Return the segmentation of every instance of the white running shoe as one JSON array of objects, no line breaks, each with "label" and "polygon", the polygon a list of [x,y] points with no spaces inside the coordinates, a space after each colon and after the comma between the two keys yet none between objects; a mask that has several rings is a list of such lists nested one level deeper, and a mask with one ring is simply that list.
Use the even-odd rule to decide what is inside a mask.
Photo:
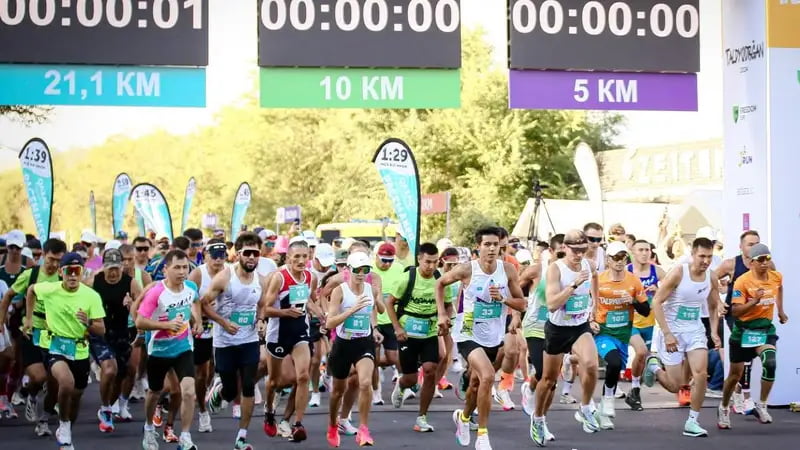
[{"label": "white running shoe", "polygon": [[381,391],[379,388],[378,390],[374,390],[372,396],[372,404],[375,405],[384,405],[384,401],[382,398]]},{"label": "white running shoe", "polygon": [[159,444],[158,440],[159,436],[158,432],[155,430],[149,431],[145,430],[143,435],[142,446],[143,450],[159,450]]},{"label": "white running shoe", "polygon": [[20,406],[26,403],[26,398],[22,396],[18,390],[13,393],[11,401],[12,405],[16,406]]},{"label": "white running shoe", "polygon": [[745,403],[744,394],[741,392],[734,392],[732,397],[733,403],[733,411],[738,414],[745,414]]},{"label": "white running shoe", "polygon": [[605,430],[614,430],[614,425],[612,419],[612,417],[608,415],[604,408],[605,402],[604,403],[605,397],[601,402],[599,409],[594,412],[594,417],[598,424],[600,429]]},{"label": "white running shoe", "polygon": [[515,409],[516,405],[514,403],[511,399],[509,391],[504,389],[497,389],[495,395],[495,399],[502,407],[504,411],[509,411]]},{"label": "white running shoe", "polygon": [[[401,389],[399,385],[399,379],[395,384],[394,388],[391,395],[391,401],[394,408],[398,409],[402,407],[405,399],[405,394]],[[410,389],[406,389],[407,392]]]},{"label": "white running shoe", "polygon": [[767,404],[756,404],[755,408],[753,411],[753,413],[759,421],[760,423],[765,424],[772,423],[773,421],[772,417],[768,411]]},{"label": "white running shoe", "polygon": [[318,392],[312,392],[309,401],[308,406],[311,407],[319,407],[320,405],[320,393]]},{"label": "white running shoe", "polygon": [[179,443],[178,450],[197,450],[197,446],[193,443],[191,437],[184,437],[182,436],[179,441]]},{"label": "white running shoe", "polygon": [[718,410],[718,429],[731,429],[730,411],[730,407],[726,408],[720,403]]},{"label": "white running shoe", "polygon": [[199,427],[198,428],[198,432],[203,433],[208,433],[213,432],[213,427],[211,423],[211,418],[210,414],[207,410],[206,412],[200,412],[198,418]]},{"label": "white running shoe", "polygon": [[454,360],[450,370],[453,373],[458,373],[463,372],[464,368],[459,358],[454,359]]},{"label": "white running shoe", "polygon": [[462,409],[458,409],[453,412],[452,418],[455,426],[456,426],[456,430],[455,434],[458,444],[465,447],[470,444],[470,422],[464,422],[460,419],[464,411]]},{"label": "white running shoe", "polygon": [[444,396],[440,391],[438,386],[435,387],[434,398],[443,398]]},{"label": "white running shoe", "polygon": [[561,394],[559,398],[559,402],[562,404],[573,404],[577,403],[577,400],[569,393],[565,394]]},{"label": "white running shoe", "polygon": [[72,447],[71,431],[64,427],[60,426],[57,429],[55,434],[58,445],[62,448],[68,448]]},{"label": "white running shoe", "polygon": [[614,418],[616,417],[615,410],[615,397],[607,397],[603,396],[601,400],[601,407],[604,414],[609,417]]},{"label": "white running shoe", "polygon": [[353,426],[349,418],[340,419],[338,421],[338,428],[340,433],[348,436],[352,436],[357,435],[358,429]]},{"label": "white running shoe", "polygon": [[126,404],[122,409],[118,408],[119,412],[115,415],[123,422],[129,422],[133,420],[133,417],[129,409],[129,406]]},{"label": "white running shoe", "polygon": [[545,437],[547,441],[554,441],[556,440],[555,436],[551,433],[547,425],[546,421],[545,420],[544,425]]},{"label": "white running shoe", "polygon": [[490,443],[488,434],[485,434],[478,436],[475,443],[475,449],[478,450],[492,450]]},{"label": "white running shoe", "polygon": [[292,436],[292,429],[291,425],[288,420],[282,419],[279,424],[278,427],[278,435],[285,438],[288,438]]},{"label": "white running shoe", "polygon": [[52,433],[46,420],[44,421],[39,421],[36,426],[35,429],[35,434],[39,437],[51,436],[53,434]]},{"label": "white running shoe", "polygon": [[529,416],[533,416],[535,408],[535,393],[531,393],[529,387],[529,382],[524,382],[526,383],[522,383],[521,388],[522,404],[523,412]]},{"label": "white running shoe", "polygon": [[751,415],[755,409],[756,406],[752,398],[745,398],[744,403],[744,410],[743,414],[746,415]]}]

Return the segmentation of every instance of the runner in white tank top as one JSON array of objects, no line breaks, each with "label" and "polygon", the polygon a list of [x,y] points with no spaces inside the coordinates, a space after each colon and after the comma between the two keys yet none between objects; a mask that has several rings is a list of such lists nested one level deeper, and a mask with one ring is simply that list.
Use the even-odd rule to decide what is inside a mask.
[{"label": "runner in white tank top", "polygon": [[235,439],[235,448],[247,448],[247,431],[254,408],[254,398],[260,354],[259,337],[264,335],[265,325],[262,311],[266,304],[267,278],[259,276],[256,271],[262,243],[257,234],[247,232],[239,235],[234,245],[240,260],[231,267],[227,267],[215,276],[201,299],[204,313],[215,323],[213,328],[216,370],[221,376],[210,389],[206,399],[211,413],[223,408],[237,397],[241,380],[241,417],[239,423],[239,432]]},{"label": "runner in white tank top", "polygon": [[574,416],[587,434],[599,431],[599,425],[595,417],[595,408],[592,399],[597,379],[598,356],[592,333],[593,328],[600,329],[592,320],[593,312],[593,298],[597,298],[597,271],[592,262],[584,257],[590,246],[585,234],[579,230],[569,230],[564,237],[566,255],[549,266],[546,275],[546,303],[548,311],[548,320],[545,326],[545,340],[543,360],[543,373],[536,389],[536,409],[531,417],[530,434],[533,441],[539,446],[544,446],[548,435],[545,427],[549,393],[555,389],[562,363],[570,364],[569,352],[581,367],[582,396],[579,409]]},{"label": "runner in white tank top", "polygon": [[456,428],[457,441],[464,447],[470,444],[470,416],[477,407],[479,427],[476,448],[491,448],[487,429],[492,397],[491,393],[495,372],[493,364],[497,357],[505,335],[505,318],[510,308],[520,311],[525,310],[526,302],[519,284],[517,272],[512,264],[504,262],[500,257],[500,229],[493,227],[487,227],[477,231],[475,236],[479,254],[478,260],[459,265],[439,278],[436,287],[439,335],[444,335],[449,331],[450,320],[445,305],[445,287],[462,281],[464,296],[460,311],[464,313],[455,334],[458,350],[469,366],[471,386],[477,384],[477,390],[468,388],[465,408],[454,411],[453,418]]},{"label": "runner in white tank top", "polygon": [[644,383],[648,386],[653,386],[656,380],[668,391],[675,393],[684,385],[688,384],[688,380],[684,380],[684,372],[682,362],[686,359],[691,369],[694,382],[691,392],[691,409],[683,431],[684,435],[694,437],[707,436],[707,432],[698,425],[698,417],[706,392],[708,355],[706,333],[701,318],[702,304],[706,303],[709,308],[709,316],[712,340],[719,347],[720,341],[717,331],[718,320],[717,307],[719,303],[718,282],[716,275],[708,269],[712,261],[713,243],[705,238],[698,238],[693,242],[691,263],[674,267],[666,276],[654,297],[652,305],[661,333],[653,339],[659,356],[648,357],[643,378]]}]

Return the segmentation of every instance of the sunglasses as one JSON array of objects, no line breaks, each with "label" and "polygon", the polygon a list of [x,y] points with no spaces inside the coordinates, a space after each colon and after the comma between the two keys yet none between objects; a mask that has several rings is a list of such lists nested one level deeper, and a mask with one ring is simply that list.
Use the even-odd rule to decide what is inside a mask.
[{"label": "sunglasses", "polygon": [[348,265],[345,263],[338,263],[337,262],[336,267],[341,269],[342,268],[346,267]]},{"label": "sunglasses", "polygon": [[610,257],[613,261],[618,262],[626,260],[628,255],[626,254],[628,253],[621,252],[615,255],[611,255]]},{"label": "sunglasses", "polygon": [[602,237],[597,237],[587,236],[588,241],[592,243],[601,243],[603,239]]},{"label": "sunglasses", "polygon": [[151,248],[147,246],[139,247],[135,247],[135,248],[137,252],[148,252],[150,249]]},{"label": "sunglasses", "polygon": [[567,247],[575,253],[578,254],[582,254],[586,253],[588,249],[587,247],[577,246],[574,247],[574,246],[567,245]]},{"label": "sunglasses", "polygon": [[518,249],[522,248],[522,247],[521,243],[517,242],[513,242],[509,244],[512,248]]},{"label": "sunglasses", "polygon": [[275,246],[275,242],[269,240],[264,243],[264,245],[268,248],[274,248]]},{"label": "sunglasses", "polygon": [[33,252],[32,254],[34,258],[38,259],[39,258],[42,256],[42,252]]},{"label": "sunglasses", "polygon": [[169,245],[167,244],[162,244],[158,246],[159,251],[160,250],[165,251],[169,249]]},{"label": "sunglasses", "polygon": [[762,255],[753,259],[758,262],[763,264],[764,263],[771,261],[772,258],[771,255]]},{"label": "sunglasses", "polygon": [[389,264],[394,262],[394,258],[380,258],[380,262],[383,264]]},{"label": "sunglasses", "polygon": [[353,268],[351,269],[353,274],[369,274],[371,269],[369,266],[363,266],[365,267]]},{"label": "sunglasses", "polygon": [[210,250],[209,253],[211,259],[223,259],[227,256],[227,252],[223,250]]},{"label": "sunglasses", "polygon": [[191,245],[192,248],[199,248],[203,247],[204,244],[201,242],[192,242]]},{"label": "sunglasses", "polygon": [[249,249],[245,250],[241,250],[239,251],[240,255],[244,256],[245,257],[259,257],[260,255],[260,251],[258,250]]},{"label": "sunglasses", "polygon": [[83,266],[74,265],[70,265],[72,266],[66,266],[62,268],[62,269],[67,276],[80,276],[83,270]]}]

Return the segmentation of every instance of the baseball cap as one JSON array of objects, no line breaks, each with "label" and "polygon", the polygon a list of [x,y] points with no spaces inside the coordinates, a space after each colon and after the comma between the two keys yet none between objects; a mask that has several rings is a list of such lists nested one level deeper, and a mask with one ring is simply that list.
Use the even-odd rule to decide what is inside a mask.
[{"label": "baseball cap", "polygon": [[444,251],[447,248],[454,247],[453,243],[450,239],[446,238],[441,238],[443,239],[439,239],[436,243],[436,246],[440,253]]},{"label": "baseball cap", "polygon": [[700,227],[695,234],[695,238],[704,238],[708,239],[712,241],[716,241],[717,239],[716,232],[712,227],[708,226]]},{"label": "baseball cap", "polygon": [[16,246],[20,248],[24,248],[26,241],[25,234],[20,230],[12,230],[7,234],[5,238],[6,242],[6,246]]},{"label": "baseball cap", "polygon": [[289,245],[291,245],[298,242],[306,242],[308,245],[308,243],[305,237],[303,236],[295,236],[289,240]]},{"label": "baseball cap", "polygon": [[749,252],[749,256],[751,259],[755,259],[761,256],[768,255],[772,255],[767,245],[763,244],[764,243],[759,243],[750,248]]},{"label": "baseball cap", "polygon": [[24,247],[23,249],[22,247],[21,255],[26,257],[27,258],[33,259],[33,254],[30,248],[26,247]]},{"label": "baseball cap", "polygon": [[515,256],[516,258],[520,264],[528,263],[532,263],[533,262],[533,258],[531,252],[528,250],[523,248],[519,250]]},{"label": "baseball cap", "polygon": [[115,239],[123,240],[128,239],[128,235],[126,231],[122,230],[121,230],[117,232],[115,236]]},{"label": "baseball cap", "polygon": [[368,266],[371,266],[371,262],[369,256],[365,253],[361,252],[357,252],[350,255],[347,259],[347,265],[352,268],[356,268]]},{"label": "baseball cap", "polygon": [[84,258],[79,254],[75,252],[69,252],[62,257],[60,261],[60,267],[71,265],[79,265],[83,266],[84,262]]},{"label": "baseball cap", "polygon": [[109,268],[114,267],[122,267],[123,257],[122,253],[116,248],[104,250],[103,257],[103,267]]},{"label": "baseball cap", "polygon": [[338,264],[342,264],[347,262],[348,256],[348,251],[344,249],[340,249],[336,251],[335,256],[335,263]]},{"label": "baseball cap", "polygon": [[315,259],[317,259],[322,266],[330,266],[335,264],[336,260],[335,256],[334,251],[331,245],[326,243],[321,243],[316,248],[315,255]]},{"label": "baseball cap", "polygon": [[390,243],[384,243],[379,247],[377,252],[378,256],[386,259],[390,258],[394,258],[396,254],[396,250],[394,246]]},{"label": "baseball cap", "polygon": [[606,255],[613,256],[623,252],[628,253],[628,248],[624,243],[620,241],[612,241],[607,248]]},{"label": "baseball cap", "polygon": [[122,242],[116,239],[112,239],[107,242],[105,246],[105,250],[114,249],[118,249],[122,246]]},{"label": "baseball cap", "polygon": [[219,228],[215,228],[213,232],[213,237],[220,238],[224,238],[225,234],[225,233],[224,229]]},{"label": "baseball cap", "polygon": [[88,231],[83,231],[80,238],[81,242],[92,243],[97,243],[97,238],[92,232],[87,230]]}]

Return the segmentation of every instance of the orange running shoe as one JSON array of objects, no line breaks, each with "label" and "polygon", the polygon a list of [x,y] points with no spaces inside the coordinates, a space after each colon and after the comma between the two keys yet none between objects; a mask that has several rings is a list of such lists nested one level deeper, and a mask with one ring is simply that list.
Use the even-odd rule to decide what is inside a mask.
[{"label": "orange running shoe", "polygon": [[677,395],[679,406],[685,407],[690,405],[691,401],[691,389],[689,385],[683,385],[680,389]]}]

